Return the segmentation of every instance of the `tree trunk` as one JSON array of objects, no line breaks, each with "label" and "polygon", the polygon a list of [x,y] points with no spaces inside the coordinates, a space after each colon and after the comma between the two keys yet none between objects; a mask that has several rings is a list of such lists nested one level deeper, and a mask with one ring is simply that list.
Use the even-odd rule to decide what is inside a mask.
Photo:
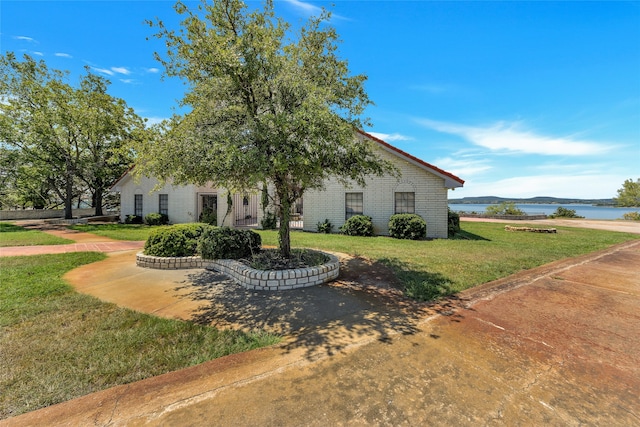
[{"label": "tree trunk", "polygon": [[280,208],[278,214],[280,222],[278,237],[280,251],[282,256],[287,259],[291,258],[290,229],[290,212],[291,204],[287,195],[280,191],[278,191],[280,199]]},{"label": "tree trunk", "polygon": [[72,219],[73,217],[72,211],[73,193],[73,180],[68,176],[65,183],[65,214],[64,219]]},{"label": "tree trunk", "polygon": [[103,214],[102,203],[103,205],[103,193],[101,189],[96,189],[94,194],[92,198],[95,210],[95,216],[102,216]]},{"label": "tree trunk", "polygon": [[73,197],[73,179],[74,175],[73,171],[73,167],[69,159],[66,160],[65,176],[64,185],[65,183],[64,202],[64,219],[72,219],[73,217],[72,211]]}]

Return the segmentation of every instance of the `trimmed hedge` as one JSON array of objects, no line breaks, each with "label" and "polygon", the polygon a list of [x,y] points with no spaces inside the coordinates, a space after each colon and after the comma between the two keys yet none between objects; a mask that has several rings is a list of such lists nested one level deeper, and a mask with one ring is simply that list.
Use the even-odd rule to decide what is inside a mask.
[{"label": "trimmed hedge", "polygon": [[147,255],[165,257],[176,257],[193,256],[197,255],[198,245],[198,241],[204,230],[214,227],[200,223],[190,223],[188,224],[179,224],[154,230],[145,243],[144,252]]},{"label": "trimmed hedge", "polygon": [[151,226],[166,225],[170,222],[169,221],[167,214],[153,213],[149,213],[151,214],[147,214],[144,218],[144,223]]},{"label": "trimmed hedge", "polygon": [[143,219],[141,216],[135,215],[127,215],[125,218],[125,224],[141,224],[143,223]]},{"label": "trimmed hedge", "polygon": [[389,236],[400,239],[405,239],[418,240],[426,237],[426,228],[427,226],[425,220],[417,214],[395,214],[390,217],[389,224]]},{"label": "trimmed hedge", "polygon": [[372,220],[371,216],[361,215],[355,215],[350,217],[340,229],[343,234],[353,236],[362,236],[369,237],[374,235]]},{"label": "trimmed hedge", "polygon": [[460,231],[460,217],[458,213],[449,209],[448,210],[448,236],[450,237],[454,237],[456,233]]},{"label": "trimmed hedge", "polygon": [[327,219],[325,219],[324,222],[318,222],[317,225],[317,232],[320,233],[330,234],[331,233],[333,228],[333,224]]},{"label": "trimmed hedge", "polygon": [[261,239],[260,235],[250,230],[242,230],[226,227],[219,228],[208,228],[202,233],[198,247],[199,253],[203,259],[235,259],[246,258],[260,251],[261,245]]}]

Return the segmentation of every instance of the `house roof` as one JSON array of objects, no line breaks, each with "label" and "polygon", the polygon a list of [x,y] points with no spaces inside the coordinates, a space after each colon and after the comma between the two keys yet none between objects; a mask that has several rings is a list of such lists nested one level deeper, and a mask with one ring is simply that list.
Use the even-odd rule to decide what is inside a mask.
[{"label": "house roof", "polygon": [[125,172],[124,171],[121,175],[117,180],[113,182],[109,189],[110,191],[114,191],[115,187],[122,182],[124,178],[128,176],[129,172],[134,169],[135,165],[131,165]]},{"label": "house roof", "polygon": [[[439,168],[416,157],[364,131],[357,129],[358,133],[381,146],[385,150],[405,159],[411,163],[428,171],[444,179],[446,188],[457,188],[462,187],[465,181],[449,172]],[[129,168],[111,185],[110,190],[114,190],[117,185],[121,183],[123,180],[135,166],[135,164]]]},{"label": "house roof", "polygon": [[358,130],[358,133],[378,144],[384,149],[408,161],[413,164],[439,176],[445,180],[445,184],[447,188],[455,188],[462,187],[465,181],[449,172],[448,172],[422,160],[372,135],[361,130]]}]

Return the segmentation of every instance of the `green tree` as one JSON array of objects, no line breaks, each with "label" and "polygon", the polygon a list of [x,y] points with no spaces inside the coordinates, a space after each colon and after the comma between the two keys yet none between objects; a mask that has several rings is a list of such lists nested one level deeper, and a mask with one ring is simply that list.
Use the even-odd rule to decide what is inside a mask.
[{"label": "green tree", "polygon": [[497,205],[489,205],[485,210],[486,215],[525,215],[525,212],[518,208],[514,202],[503,202]]},{"label": "green tree", "polygon": [[49,208],[57,204],[59,200],[54,194],[50,179],[44,173],[44,168],[32,163],[22,155],[20,150],[0,146],[0,208],[5,209],[31,207],[35,209]]},{"label": "green tree", "polygon": [[614,198],[616,205],[622,207],[640,207],[640,177],[635,182],[631,179],[627,179],[623,184],[622,188],[618,189],[617,192],[618,196]]},{"label": "green tree", "polygon": [[[40,179],[64,201],[65,218],[71,218],[73,198],[88,188],[94,196],[97,214],[101,214],[101,198],[111,178],[119,175],[129,162],[121,148],[124,142],[143,134],[144,124],[122,101],[106,94],[107,80],[89,73],[81,78],[79,88],[75,88],[66,82],[67,73],[59,70],[49,70],[44,61],[36,61],[24,54],[24,61],[20,61],[10,52],[0,58],[0,143],[6,148],[20,151],[21,158],[30,168],[30,174],[22,174],[23,178]],[[82,187],[83,180],[87,187]]]},{"label": "green tree", "polygon": [[124,100],[112,97],[107,92],[109,82],[104,78],[88,73],[81,81],[77,95],[84,114],[78,118],[82,136],[82,152],[78,177],[86,186],[91,195],[91,206],[95,208],[95,215],[102,215],[103,198],[109,187],[124,171],[132,162],[132,152],[122,148],[131,145],[131,141],[139,141],[147,136],[144,121],[130,108],[126,104]]},{"label": "green tree", "polygon": [[274,190],[270,201],[276,208],[279,219],[279,245],[283,256],[290,257],[289,219],[291,206],[307,189],[322,188],[325,179],[331,175],[344,183],[355,182],[364,185],[366,176],[395,172],[393,166],[376,155],[372,146],[356,136],[356,129],[363,126],[360,116],[371,102],[364,90],[365,75],[350,76],[347,62],[337,56],[338,35],[328,23],[331,14],[325,11],[318,17],[312,18],[294,35],[288,24],[275,17],[272,1],[266,1],[262,10],[250,12],[240,0],[219,0],[210,5],[203,1],[194,12],[180,2],[175,5],[176,12],[184,17],[179,32],[166,28],[162,22],[148,22],[158,29],[157,37],[165,40],[168,48],[166,58],[156,52],[156,58],[164,65],[167,75],[181,77],[189,83],[189,89],[181,103],[191,111],[182,117],[176,116],[162,127],[162,138],[138,147],[137,173],[151,175],[178,183],[210,183],[235,191],[249,191],[268,185]]}]

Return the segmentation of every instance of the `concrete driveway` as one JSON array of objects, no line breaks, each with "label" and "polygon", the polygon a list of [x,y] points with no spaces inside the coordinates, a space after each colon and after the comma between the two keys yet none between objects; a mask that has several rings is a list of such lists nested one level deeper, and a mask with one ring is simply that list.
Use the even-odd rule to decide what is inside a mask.
[{"label": "concrete driveway", "polygon": [[296,346],[291,343],[214,360],[195,367],[114,388],[0,422],[0,425],[163,425],[179,426],[210,425],[312,426],[349,425],[640,425],[640,241],[632,241],[592,254],[547,265],[477,287],[441,304],[434,315],[426,315],[414,322],[388,326],[384,334],[377,329],[357,331],[340,322],[323,325],[323,336],[349,344],[310,352],[317,343],[307,342]]}]

